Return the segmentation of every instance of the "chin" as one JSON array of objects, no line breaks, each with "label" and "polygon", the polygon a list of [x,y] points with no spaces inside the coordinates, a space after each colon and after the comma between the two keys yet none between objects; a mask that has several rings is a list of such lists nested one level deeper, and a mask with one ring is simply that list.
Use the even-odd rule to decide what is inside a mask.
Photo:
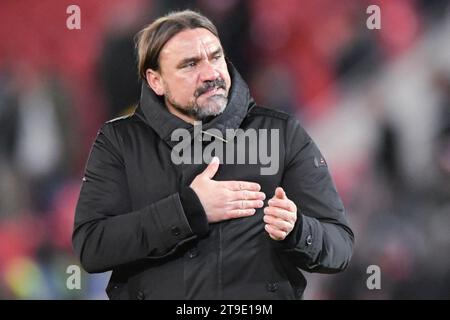
[{"label": "chin", "polygon": [[208,109],[208,114],[211,115],[217,115],[222,114],[226,107],[226,104],[223,105],[217,105],[213,107]]},{"label": "chin", "polygon": [[222,95],[218,96],[220,95],[209,98],[213,101],[211,101],[205,105],[201,106],[199,106],[199,109],[204,110],[209,115],[216,115],[221,113],[225,110],[227,103],[227,98]]}]

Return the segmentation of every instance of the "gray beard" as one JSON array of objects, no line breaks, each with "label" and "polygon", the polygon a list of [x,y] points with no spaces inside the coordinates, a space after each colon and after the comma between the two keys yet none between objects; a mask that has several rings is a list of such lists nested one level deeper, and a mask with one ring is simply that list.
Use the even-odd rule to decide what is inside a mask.
[{"label": "gray beard", "polygon": [[166,103],[169,103],[182,114],[189,116],[199,121],[203,121],[209,117],[213,117],[219,115],[223,113],[226,107],[228,102],[228,98],[223,95],[215,95],[208,98],[206,103],[202,106],[198,105],[195,101],[193,105],[186,106],[182,106],[177,103],[172,99],[168,93],[165,97]]}]

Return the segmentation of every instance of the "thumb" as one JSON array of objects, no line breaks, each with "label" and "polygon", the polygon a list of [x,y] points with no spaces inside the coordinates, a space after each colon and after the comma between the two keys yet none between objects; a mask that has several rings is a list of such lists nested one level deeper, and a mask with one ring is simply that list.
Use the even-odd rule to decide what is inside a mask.
[{"label": "thumb", "polygon": [[287,198],[285,193],[283,189],[284,188],[278,187],[277,187],[275,191],[275,197],[279,198],[280,199],[285,199]]},{"label": "thumb", "polygon": [[207,168],[201,173],[208,177],[208,179],[212,179],[217,172],[220,164],[220,161],[218,157],[213,157],[211,161],[208,165]]}]

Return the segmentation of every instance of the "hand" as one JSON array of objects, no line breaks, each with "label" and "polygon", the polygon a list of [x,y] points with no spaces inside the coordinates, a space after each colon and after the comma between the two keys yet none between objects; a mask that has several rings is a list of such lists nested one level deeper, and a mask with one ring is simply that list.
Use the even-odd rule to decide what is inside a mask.
[{"label": "hand", "polygon": [[190,186],[196,193],[204,209],[207,216],[208,222],[212,223],[235,218],[239,218],[254,215],[257,208],[263,208],[265,196],[264,192],[259,192],[261,188],[259,184],[251,182],[239,181],[216,181],[212,179],[218,170],[220,164],[218,158],[214,157],[206,169],[200,174],[195,177]]},{"label": "hand", "polygon": [[274,197],[268,201],[269,206],[264,208],[264,217],[263,219],[266,224],[265,229],[269,234],[272,239],[279,241],[284,240],[287,236],[293,229],[295,225],[297,218],[297,208],[294,202],[288,199],[284,190],[280,187],[276,188]]}]

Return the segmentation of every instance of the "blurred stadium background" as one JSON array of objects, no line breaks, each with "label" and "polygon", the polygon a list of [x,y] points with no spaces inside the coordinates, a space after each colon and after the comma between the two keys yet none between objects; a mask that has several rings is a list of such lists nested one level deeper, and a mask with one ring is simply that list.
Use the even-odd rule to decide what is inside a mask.
[{"label": "blurred stadium background", "polygon": [[[356,235],[355,255],[347,272],[335,276],[307,274],[309,283],[305,295],[306,299],[383,299],[450,298],[450,7],[448,1],[428,0],[266,0],[130,1],[44,0],[36,2],[21,0],[1,0],[0,9],[0,299],[106,299],[104,291],[109,274],[90,275],[82,273],[81,290],[66,289],[67,267],[78,262],[71,249],[71,235],[74,212],[86,159],[97,130],[104,121],[132,111],[139,96],[139,84],[134,63],[133,35],[144,25],[170,10],[189,8],[200,10],[218,25],[226,52],[248,82],[255,98],[261,104],[281,109],[297,115],[324,153],[345,204],[348,216]],[[376,3],[381,9],[381,30],[368,30],[366,7]],[[368,290],[366,285],[368,265],[378,265],[381,269],[381,290]],[[81,30],[68,30],[66,9],[73,3],[81,8]]]}]

